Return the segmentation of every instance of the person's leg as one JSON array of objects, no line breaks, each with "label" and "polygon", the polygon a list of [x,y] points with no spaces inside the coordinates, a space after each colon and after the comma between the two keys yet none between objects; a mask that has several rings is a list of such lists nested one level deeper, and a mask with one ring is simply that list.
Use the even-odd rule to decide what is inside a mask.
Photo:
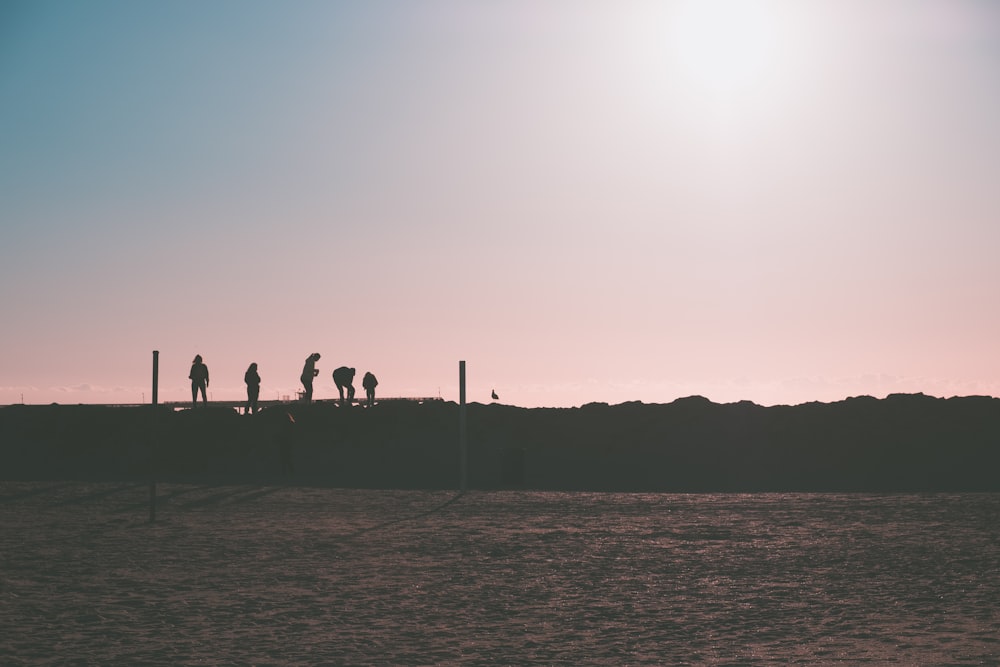
[{"label": "person's leg", "polygon": [[192,394],[192,407],[195,407],[197,400],[197,396],[198,386],[196,382],[192,382],[191,388]]}]

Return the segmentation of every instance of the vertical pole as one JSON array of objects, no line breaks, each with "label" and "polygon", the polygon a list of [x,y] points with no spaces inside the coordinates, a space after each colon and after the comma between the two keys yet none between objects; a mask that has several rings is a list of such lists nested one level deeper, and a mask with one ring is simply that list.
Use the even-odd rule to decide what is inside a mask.
[{"label": "vertical pole", "polygon": [[460,456],[460,490],[464,492],[468,487],[468,450],[466,420],[466,365],[464,360],[459,362],[459,376],[460,392],[459,415],[459,434]]},{"label": "vertical pole", "polygon": [[154,406],[158,404],[158,358],[159,352],[154,349],[153,354],[152,381],[152,403]]},{"label": "vertical pole", "polygon": [[[153,468],[155,464],[155,449],[157,441],[159,437],[158,428],[158,417],[155,413],[153,416],[154,424],[154,433],[150,435],[152,440],[150,462],[149,505],[149,523],[155,522],[156,514],[156,497],[157,493],[156,489],[155,472]],[[158,360],[159,352],[154,349],[153,354],[152,383],[152,404],[154,407],[158,405]]]}]

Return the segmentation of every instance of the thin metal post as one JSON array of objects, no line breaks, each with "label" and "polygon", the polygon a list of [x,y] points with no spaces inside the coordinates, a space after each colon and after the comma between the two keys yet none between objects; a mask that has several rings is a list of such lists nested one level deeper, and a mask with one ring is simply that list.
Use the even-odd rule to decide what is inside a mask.
[{"label": "thin metal post", "polygon": [[[158,419],[158,415],[153,414],[153,433],[151,434],[150,471],[151,477],[149,485],[149,523],[155,522],[156,516],[156,498],[157,494],[155,476],[155,472],[156,446],[159,438]],[[154,349],[153,354],[152,383],[152,406],[158,406],[158,362],[159,352]]]},{"label": "thin metal post", "polygon": [[459,376],[460,392],[459,415],[459,434],[460,456],[460,490],[465,492],[468,488],[468,450],[466,420],[466,365],[464,360],[459,362]]},{"label": "thin metal post", "polygon": [[152,403],[154,406],[158,404],[158,358],[159,352],[154,349],[153,354],[152,383]]}]

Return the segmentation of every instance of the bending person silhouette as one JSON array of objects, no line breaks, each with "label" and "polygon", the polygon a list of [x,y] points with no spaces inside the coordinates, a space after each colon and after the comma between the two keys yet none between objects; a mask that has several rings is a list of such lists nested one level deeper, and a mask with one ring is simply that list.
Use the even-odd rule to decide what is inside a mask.
[{"label": "bending person silhouette", "polygon": [[247,395],[248,399],[247,410],[247,414],[255,414],[258,409],[258,400],[259,396],[261,379],[258,373],[258,367],[257,363],[251,363],[246,372],[244,379],[247,386]]},{"label": "bending person silhouette", "polygon": [[366,392],[367,402],[367,407],[373,407],[375,400],[375,389],[378,384],[377,378],[370,372],[366,372],[363,378],[362,385]]},{"label": "bending person silhouette", "polygon": [[313,379],[318,375],[319,371],[315,368],[315,364],[320,358],[320,353],[313,353],[306,359],[300,380],[304,387],[304,392],[302,397],[305,402],[311,402],[313,393]]},{"label": "bending person silhouette", "polygon": [[192,407],[196,407],[198,391],[201,392],[203,404],[207,404],[207,398],[206,394],[209,383],[209,372],[207,367],[203,362],[201,355],[196,355],[193,361],[189,375],[191,381],[192,399]]},{"label": "bending person silhouette", "polygon": [[339,393],[341,405],[345,405],[345,387],[347,390],[347,401],[353,401],[355,393],[355,389],[353,386],[353,379],[356,372],[354,368],[340,367],[333,371],[333,379],[337,387]]}]

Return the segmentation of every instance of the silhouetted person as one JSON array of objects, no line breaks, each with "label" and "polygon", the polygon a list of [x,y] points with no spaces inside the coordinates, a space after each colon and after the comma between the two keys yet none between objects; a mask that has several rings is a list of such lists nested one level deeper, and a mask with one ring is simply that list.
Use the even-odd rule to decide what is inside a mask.
[{"label": "silhouetted person", "polygon": [[311,402],[313,393],[313,379],[317,376],[319,371],[315,368],[315,364],[320,358],[320,353],[312,353],[306,360],[300,379],[304,387],[303,401]]},{"label": "silhouetted person", "polygon": [[492,390],[491,392],[491,396],[493,400],[498,400],[499,398],[495,390]]},{"label": "silhouetted person", "polygon": [[197,395],[200,389],[203,402],[207,404],[207,388],[209,384],[209,372],[207,367],[203,362],[201,355],[196,355],[193,361],[189,375],[191,382],[193,408],[197,402]]},{"label": "silhouetted person", "polygon": [[259,396],[261,379],[258,373],[258,367],[257,363],[251,363],[246,372],[244,379],[247,386],[247,393],[248,399],[247,412],[254,415],[258,409],[258,400]]},{"label": "silhouetted person", "polygon": [[363,378],[362,385],[366,392],[367,402],[367,407],[373,407],[375,400],[375,389],[378,384],[377,378],[370,372],[366,372]]},{"label": "silhouetted person", "polygon": [[345,405],[345,387],[347,390],[347,400],[350,401],[354,400],[355,390],[353,386],[353,379],[356,372],[354,368],[340,367],[333,371],[333,379],[339,392],[341,405]]},{"label": "silhouetted person", "polygon": [[290,413],[286,413],[278,432],[278,437],[281,471],[281,475],[294,473],[293,464],[293,445],[296,434],[296,423],[294,418]]}]

